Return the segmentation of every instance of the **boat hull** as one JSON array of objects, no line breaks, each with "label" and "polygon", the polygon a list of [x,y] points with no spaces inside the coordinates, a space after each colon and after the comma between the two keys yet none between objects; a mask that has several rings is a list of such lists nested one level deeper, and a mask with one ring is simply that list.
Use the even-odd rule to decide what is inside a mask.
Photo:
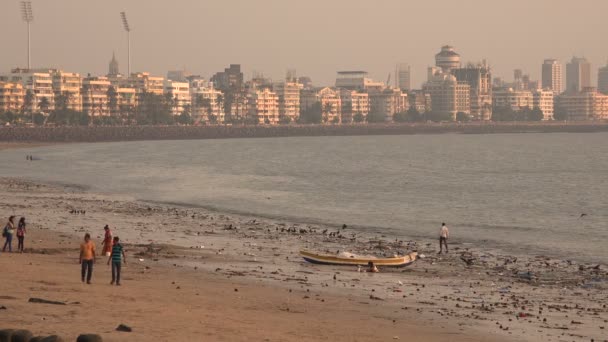
[{"label": "boat hull", "polygon": [[367,266],[370,261],[374,263],[375,266],[392,267],[402,267],[410,265],[417,259],[417,253],[414,252],[404,256],[392,258],[377,258],[355,257],[351,258],[326,255],[305,251],[301,251],[300,253],[304,260],[313,264],[326,265],[353,266]]}]

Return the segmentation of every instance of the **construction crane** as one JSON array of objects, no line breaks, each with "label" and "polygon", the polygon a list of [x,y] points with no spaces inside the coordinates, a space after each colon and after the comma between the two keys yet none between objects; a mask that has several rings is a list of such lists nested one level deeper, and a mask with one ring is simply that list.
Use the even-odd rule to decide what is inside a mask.
[{"label": "construction crane", "polygon": [[387,79],[386,86],[389,87],[390,87],[390,85],[391,75],[393,74],[389,73]]}]

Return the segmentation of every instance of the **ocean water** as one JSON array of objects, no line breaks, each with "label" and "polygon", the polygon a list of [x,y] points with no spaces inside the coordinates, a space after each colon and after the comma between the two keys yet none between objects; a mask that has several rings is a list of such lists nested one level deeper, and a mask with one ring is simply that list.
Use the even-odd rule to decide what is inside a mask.
[{"label": "ocean water", "polygon": [[[466,245],[499,248],[506,252],[540,254],[598,262],[608,262],[608,133],[581,134],[410,135],[406,136],[316,137],[181,141],[157,141],[63,145],[25,149],[0,151],[0,176],[24,177],[32,180],[85,185],[93,191],[128,194],[139,200],[192,205],[216,210],[305,222],[341,225],[345,223],[356,229],[372,231],[396,237],[435,238],[443,221],[451,228],[452,240]],[[41,160],[29,162],[24,157],[30,153]]]}]

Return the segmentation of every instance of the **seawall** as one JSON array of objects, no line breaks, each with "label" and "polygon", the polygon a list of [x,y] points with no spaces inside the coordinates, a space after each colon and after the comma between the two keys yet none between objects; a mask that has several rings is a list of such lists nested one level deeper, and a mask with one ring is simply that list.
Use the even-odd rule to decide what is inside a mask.
[{"label": "seawall", "polygon": [[455,123],[433,124],[373,124],[351,125],[295,125],[273,126],[128,126],[54,127],[0,127],[0,142],[100,142],[121,141],[154,140],[176,140],[242,138],[284,137],[299,136],[334,136],[379,135],[434,134],[452,133],[469,134],[524,133],[554,133],[563,132],[580,133],[603,132],[608,131],[608,122],[598,123],[582,122],[578,123],[471,123],[463,124]]}]

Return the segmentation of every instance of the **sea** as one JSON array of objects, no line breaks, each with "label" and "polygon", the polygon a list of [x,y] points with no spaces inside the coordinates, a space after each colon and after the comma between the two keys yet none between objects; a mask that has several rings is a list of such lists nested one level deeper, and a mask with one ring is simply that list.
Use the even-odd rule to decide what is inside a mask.
[{"label": "sea", "polygon": [[[525,134],[458,134],[379,136],[268,138],[246,139],[117,142],[112,143],[70,144],[0,151],[0,176],[24,178],[35,181],[79,185],[96,192],[128,195],[138,200],[206,208],[210,210],[305,223],[341,226],[398,239],[436,239],[443,221],[450,227],[452,242],[463,246],[499,249],[504,253],[541,255],[591,262],[608,262],[608,133],[529,133]],[[32,155],[35,161],[26,161],[26,155]]]}]

